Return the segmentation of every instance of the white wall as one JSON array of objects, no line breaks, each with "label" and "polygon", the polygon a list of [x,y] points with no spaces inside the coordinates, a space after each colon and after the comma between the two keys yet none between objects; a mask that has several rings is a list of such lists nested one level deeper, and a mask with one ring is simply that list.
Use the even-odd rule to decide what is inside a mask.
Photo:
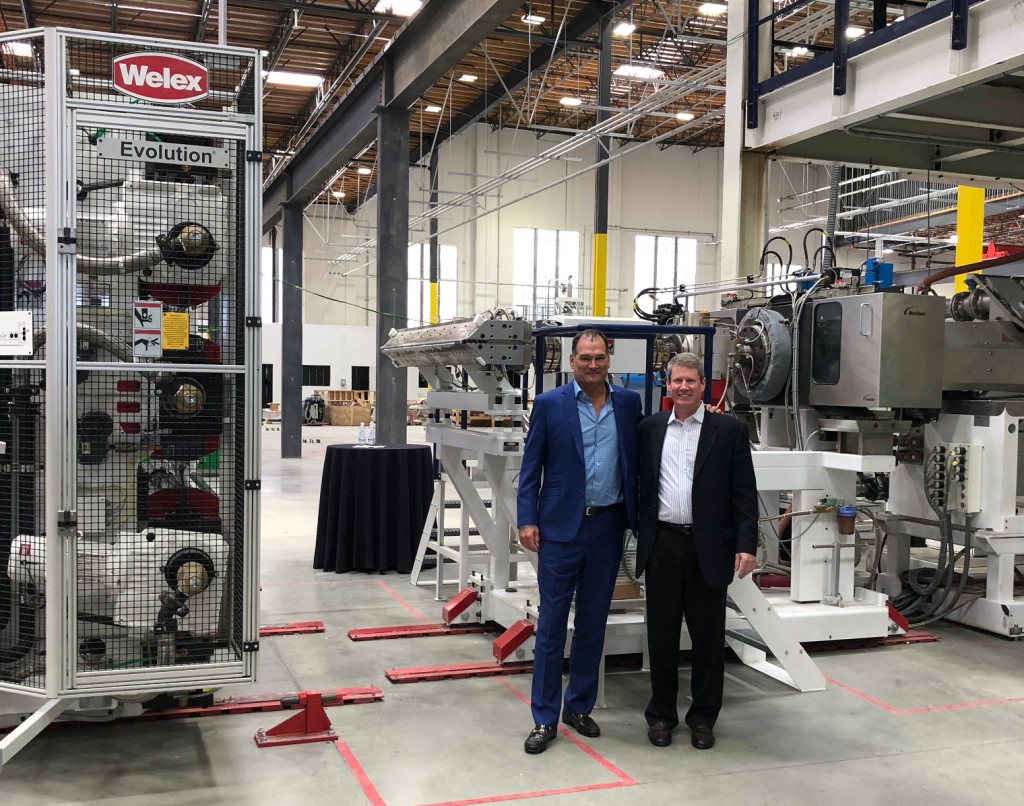
[{"label": "white wall", "polygon": [[[351,388],[351,366],[370,366],[370,388],[375,389],[375,374],[377,351],[375,331],[371,328],[355,326],[306,324],[303,329],[303,363],[307,365],[327,365],[331,367],[331,389]],[[281,401],[281,323],[270,323],[267,318],[263,318],[262,363],[274,365],[273,396],[274,401]],[[320,386],[305,386],[301,389],[303,398]]]},{"label": "white wall", "polygon": [[[589,142],[560,159],[543,161],[538,169],[442,213],[439,219],[439,242],[458,247],[458,316],[512,304],[512,234],[515,227],[577,230],[581,235],[580,266],[573,282],[588,309],[591,303],[595,172],[584,170],[594,165],[596,146]],[[698,283],[717,276],[721,165],[721,149],[709,149],[693,154],[689,149],[615,144],[611,163],[606,303],[612,316],[630,316],[634,292],[634,241],[637,234],[665,234],[698,239]],[[340,205],[319,205],[306,211],[304,238],[304,310],[304,364],[331,364],[333,377],[349,377],[352,364],[370,364],[372,385],[376,362],[374,249],[364,244],[375,235],[377,199],[370,199],[353,217]],[[495,132],[479,124],[442,146],[439,162],[440,202],[445,202],[565,141],[563,137],[505,130]],[[273,326],[269,305],[269,266],[264,266],[264,363],[275,363],[275,397],[280,395],[280,326]],[[429,185],[426,169],[413,169],[410,185],[410,220],[425,211]],[[411,225],[410,243],[428,240],[426,222]],[[415,373],[410,373],[410,398],[416,396]]]}]

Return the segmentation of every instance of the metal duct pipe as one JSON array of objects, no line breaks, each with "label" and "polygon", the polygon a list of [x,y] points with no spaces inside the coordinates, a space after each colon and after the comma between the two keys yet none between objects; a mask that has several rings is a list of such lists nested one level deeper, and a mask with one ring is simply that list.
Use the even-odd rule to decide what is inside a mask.
[{"label": "metal duct pipe", "polygon": [[[111,257],[96,257],[80,253],[76,254],[76,267],[79,272],[96,275],[119,275],[142,270],[158,264],[163,258],[161,250],[155,247],[128,255]],[[45,257],[46,251],[44,238],[29,219],[19,204],[9,170],[0,167],[0,204],[12,226],[26,245],[39,255]]]},{"label": "metal duct pipe", "polygon": [[[98,346],[115,356],[119,360],[126,363],[134,363],[134,358],[131,345],[126,344],[107,332],[88,324],[78,323],[76,327],[77,336]],[[47,338],[47,329],[43,327],[33,331],[33,353],[37,352],[45,343]]]}]

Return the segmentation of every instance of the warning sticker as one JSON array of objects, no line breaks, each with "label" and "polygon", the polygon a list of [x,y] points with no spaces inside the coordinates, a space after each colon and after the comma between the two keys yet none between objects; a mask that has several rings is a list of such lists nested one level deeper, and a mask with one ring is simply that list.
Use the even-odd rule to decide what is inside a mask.
[{"label": "warning sticker", "polygon": [[161,341],[162,316],[162,302],[145,300],[134,300],[133,305],[133,355],[139,357],[160,358],[164,352]]},{"label": "warning sticker", "polygon": [[163,315],[163,326],[162,330],[163,340],[163,350],[187,350],[189,345],[189,314],[182,312],[168,312]]}]

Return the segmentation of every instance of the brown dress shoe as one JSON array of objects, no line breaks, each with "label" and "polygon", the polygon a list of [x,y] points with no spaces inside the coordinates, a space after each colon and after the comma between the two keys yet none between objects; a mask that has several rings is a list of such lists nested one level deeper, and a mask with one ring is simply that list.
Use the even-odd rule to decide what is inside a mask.
[{"label": "brown dress shoe", "polygon": [[715,743],[715,737],[712,728],[706,725],[698,725],[692,728],[692,733],[691,742],[692,746],[698,749],[709,749],[713,747]]},{"label": "brown dress shoe", "polygon": [[651,744],[656,746],[663,747],[669,746],[672,741],[672,729],[667,722],[661,721],[656,721],[649,726],[648,733],[648,738]]}]

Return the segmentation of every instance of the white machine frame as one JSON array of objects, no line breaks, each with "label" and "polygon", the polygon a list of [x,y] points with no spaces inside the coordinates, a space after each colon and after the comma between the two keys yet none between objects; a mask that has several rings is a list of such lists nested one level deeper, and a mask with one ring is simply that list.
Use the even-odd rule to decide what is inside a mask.
[{"label": "white machine frame", "polygon": [[[0,360],[3,368],[44,370],[50,382],[45,405],[45,512],[45,685],[39,686],[0,682],[0,701],[35,712],[0,740],[0,768],[52,721],[63,715],[86,719],[107,719],[138,711],[142,695],[155,692],[179,691],[255,680],[258,642],[259,485],[248,483],[233,499],[241,509],[242,556],[232,557],[237,573],[231,576],[240,629],[231,633],[244,649],[233,659],[191,664],[94,670],[81,668],[78,658],[77,619],[66,616],[76,611],[78,581],[76,512],[79,506],[76,484],[76,372],[85,367],[94,372],[117,371],[123,365],[112,362],[79,362],[76,350],[76,252],[56,235],[74,231],[76,221],[76,132],[83,127],[196,134],[233,141],[248,154],[258,154],[262,147],[262,117],[258,90],[253,114],[223,107],[219,111],[132,105],[99,95],[81,97],[67,92],[71,43],[87,41],[140,50],[190,51],[251,63],[258,86],[262,60],[259,51],[51,28],[0,35],[0,41],[20,40],[41,45],[46,60],[39,75],[45,107],[45,177],[46,287],[47,350],[45,360]],[[215,372],[230,376],[246,402],[243,424],[245,447],[234,463],[247,480],[259,479],[259,394],[260,336],[258,327],[240,325],[245,364],[175,365],[196,373]],[[248,160],[235,176],[245,189],[237,223],[248,235],[236,245],[248,268],[244,289],[237,289],[247,322],[259,317],[261,166],[259,160]],[[167,371],[165,364],[128,364],[137,373]],[[226,528],[237,528],[233,518]]]}]

